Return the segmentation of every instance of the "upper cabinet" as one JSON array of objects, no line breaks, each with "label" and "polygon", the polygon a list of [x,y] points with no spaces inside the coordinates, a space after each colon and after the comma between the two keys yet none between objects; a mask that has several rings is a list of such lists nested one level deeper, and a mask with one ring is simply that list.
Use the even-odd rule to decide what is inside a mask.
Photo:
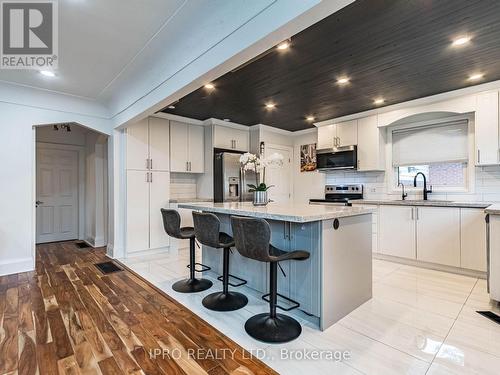
[{"label": "upper cabinet", "polygon": [[475,129],[476,159],[476,166],[500,164],[499,125],[499,98],[498,91],[478,94],[476,98]]},{"label": "upper cabinet", "polygon": [[242,129],[238,129],[231,127],[219,125],[214,125],[213,132],[213,147],[216,148],[227,149],[232,150],[243,151],[247,152],[249,149],[249,131]]},{"label": "upper cabinet", "polygon": [[322,126],[318,128],[318,136],[317,149],[324,149],[336,147],[340,147],[354,145],[358,144],[358,137],[357,120],[348,121],[335,124]]},{"label": "upper cabinet", "polygon": [[380,129],[377,124],[377,116],[375,115],[359,119],[357,128],[358,146],[357,150],[358,164],[358,171],[366,171],[385,170],[385,136],[386,132],[384,128]]},{"label": "upper cabinet", "polygon": [[204,173],[204,130],[203,126],[183,123],[175,121],[170,121],[170,143],[171,159],[170,168],[171,172]]},{"label": "upper cabinet", "polygon": [[129,170],[146,170],[169,171],[169,121],[164,119],[150,117],[142,120],[126,129],[126,168]]}]

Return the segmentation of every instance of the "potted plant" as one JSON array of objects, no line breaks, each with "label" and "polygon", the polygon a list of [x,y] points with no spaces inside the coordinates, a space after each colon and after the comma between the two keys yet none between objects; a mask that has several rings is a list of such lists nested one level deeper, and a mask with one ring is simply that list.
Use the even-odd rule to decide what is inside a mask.
[{"label": "potted plant", "polygon": [[260,157],[251,153],[243,153],[240,158],[240,162],[242,167],[243,173],[250,170],[255,172],[256,184],[247,184],[249,191],[253,193],[253,204],[256,206],[267,205],[269,202],[267,191],[274,185],[267,185],[265,181],[266,175],[266,167],[281,167],[283,164],[283,156],[277,153],[273,153],[267,158]]}]

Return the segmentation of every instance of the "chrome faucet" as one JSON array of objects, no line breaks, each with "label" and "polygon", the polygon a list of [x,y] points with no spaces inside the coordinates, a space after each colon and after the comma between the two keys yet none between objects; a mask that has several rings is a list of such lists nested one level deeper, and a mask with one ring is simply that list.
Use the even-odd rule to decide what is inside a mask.
[{"label": "chrome faucet", "polygon": [[409,194],[405,193],[405,187],[403,183],[398,183],[398,187],[401,186],[402,188],[402,200],[406,200],[405,199],[408,195]]},{"label": "chrome faucet", "polygon": [[421,173],[423,172],[419,172],[415,175],[414,180],[414,187],[417,187],[417,179],[418,175],[422,175],[423,179],[423,199],[427,201],[427,197],[428,193],[432,193],[432,187],[431,185],[429,190],[427,190],[427,183],[425,174]]}]

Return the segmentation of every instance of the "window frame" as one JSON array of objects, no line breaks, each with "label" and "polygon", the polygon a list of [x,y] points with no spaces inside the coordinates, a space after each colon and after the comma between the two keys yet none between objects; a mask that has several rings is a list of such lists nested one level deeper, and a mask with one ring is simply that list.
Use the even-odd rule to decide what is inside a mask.
[{"label": "window frame", "polygon": [[[397,186],[399,180],[398,175],[398,168],[393,166],[392,143],[393,132],[398,130],[435,125],[460,120],[467,120],[468,132],[468,163],[464,164],[465,182],[464,187],[451,187],[437,186],[432,188],[434,193],[475,193],[475,166],[474,121],[474,113],[470,113],[433,120],[407,123],[396,126],[388,126],[387,131],[386,164],[386,171],[388,171],[387,182],[388,194],[402,194],[402,188]],[[422,191],[421,187],[414,188],[412,184],[409,186],[405,185],[405,192],[416,193]]]}]

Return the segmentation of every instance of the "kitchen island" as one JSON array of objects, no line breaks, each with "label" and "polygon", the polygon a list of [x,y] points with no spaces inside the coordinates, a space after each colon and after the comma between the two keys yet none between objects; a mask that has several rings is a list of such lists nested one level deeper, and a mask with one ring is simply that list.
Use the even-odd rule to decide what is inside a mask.
[{"label": "kitchen island", "polygon": [[[232,215],[262,218],[267,220],[271,227],[271,243],[284,251],[303,250],[310,252],[310,258],[305,261],[287,261],[279,263],[283,269],[278,278],[278,293],[300,303],[299,309],[305,312],[323,331],[372,297],[372,209],[368,208],[340,206],[321,206],[302,204],[285,204],[271,203],[264,207],[256,207],[247,202],[221,203],[203,202],[205,203],[180,203],[179,208],[210,212],[218,216],[221,222],[221,231],[232,234],[230,219]],[[268,264],[243,257],[235,250],[230,259],[230,273],[247,281],[247,286],[263,294],[268,292]],[[212,268],[214,275],[222,275],[222,251],[203,246],[202,263]]]}]

